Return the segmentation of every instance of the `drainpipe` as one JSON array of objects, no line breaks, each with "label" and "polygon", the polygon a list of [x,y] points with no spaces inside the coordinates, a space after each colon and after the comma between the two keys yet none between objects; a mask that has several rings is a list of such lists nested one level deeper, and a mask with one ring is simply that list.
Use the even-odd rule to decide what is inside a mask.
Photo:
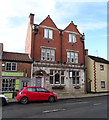
[{"label": "drainpipe", "polygon": [[62,65],[62,30],[60,30],[60,61]]},{"label": "drainpipe", "polygon": [[96,88],[97,90],[96,85],[96,69],[95,60],[93,65],[94,67],[94,90],[96,93]]}]

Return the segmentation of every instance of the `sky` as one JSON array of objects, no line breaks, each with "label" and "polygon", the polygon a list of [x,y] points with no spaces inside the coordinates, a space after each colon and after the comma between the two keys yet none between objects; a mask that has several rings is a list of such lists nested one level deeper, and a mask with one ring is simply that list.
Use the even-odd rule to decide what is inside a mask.
[{"label": "sky", "polygon": [[107,59],[107,0],[2,0],[0,6],[0,43],[3,43],[4,47],[4,51],[15,52],[19,52],[24,53],[25,51],[25,43],[29,18],[29,14],[31,13],[35,14],[35,24],[39,24],[49,15],[59,29],[63,29],[67,26],[68,26],[71,21],[73,21],[76,26],[77,24],[77,27],[80,32],[85,34],[85,49],[88,49],[88,54],[91,55],[98,56]]}]

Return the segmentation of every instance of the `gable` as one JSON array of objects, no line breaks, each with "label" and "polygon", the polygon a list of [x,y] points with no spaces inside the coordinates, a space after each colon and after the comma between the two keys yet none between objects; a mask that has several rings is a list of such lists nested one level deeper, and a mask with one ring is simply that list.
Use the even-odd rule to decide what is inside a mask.
[{"label": "gable", "polygon": [[80,33],[78,29],[77,30],[77,25],[74,25],[73,21],[71,21],[71,23],[63,30],[70,31]]},{"label": "gable", "polygon": [[50,27],[57,28],[58,29],[54,22],[53,21],[50,17],[50,15],[48,15],[47,18],[42,21],[39,25],[49,26]]}]

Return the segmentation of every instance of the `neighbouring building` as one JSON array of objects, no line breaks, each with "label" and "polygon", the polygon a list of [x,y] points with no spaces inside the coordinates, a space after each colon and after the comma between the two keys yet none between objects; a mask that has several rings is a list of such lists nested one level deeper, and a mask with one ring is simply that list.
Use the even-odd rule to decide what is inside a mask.
[{"label": "neighbouring building", "polygon": [[87,56],[86,57],[86,65],[87,69],[86,71],[87,87],[86,85],[87,89],[87,92],[94,92],[92,93],[101,92],[109,92],[109,61],[108,61],[103,58],[89,55]]},{"label": "neighbouring building", "polygon": [[40,86],[44,87],[50,90],[54,91],[59,94],[64,94],[72,93],[70,94],[84,93],[85,89],[85,60],[84,39],[84,34],[81,34],[77,28],[77,25],[74,24],[73,21],[63,30],[59,29],[58,28],[53,21],[50,16],[50,15],[39,24],[35,24],[34,21],[34,14],[30,14],[29,19],[28,29],[27,30],[27,34],[25,46],[25,52],[29,54],[31,54],[30,55],[34,61],[32,68],[32,80],[31,85]]},{"label": "neighbouring building", "polygon": [[1,72],[2,76],[0,87],[2,91],[2,93],[6,94],[9,98],[11,98],[15,96],[16,91],[19,91],[22,87],[29,86],[31,82],[31,70],[32,62],[33,62],[31,58],[30,58],[28,54],[23,53],[9,52],[3,51],[3,44],[0,44],[2,56],[2,61],[1,65],[2,69]]}]

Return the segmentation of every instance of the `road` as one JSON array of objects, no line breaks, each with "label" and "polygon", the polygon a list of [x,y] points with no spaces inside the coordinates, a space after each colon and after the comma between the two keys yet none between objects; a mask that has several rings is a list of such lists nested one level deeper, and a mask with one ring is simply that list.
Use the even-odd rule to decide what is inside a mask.
[{"label": "road", "polygon": [[2,108],[2,117],[5,118],[107,118],[107,106],[108,108],[107,99],[108,101],[107,96],[102,96],[102,97],[84,98],[80,99],[76,99],[58,100],[57,102],[51,103],[45,101],[43,102],[33,102],[26,105],[23,105],[19,103],[10,103]]}]

